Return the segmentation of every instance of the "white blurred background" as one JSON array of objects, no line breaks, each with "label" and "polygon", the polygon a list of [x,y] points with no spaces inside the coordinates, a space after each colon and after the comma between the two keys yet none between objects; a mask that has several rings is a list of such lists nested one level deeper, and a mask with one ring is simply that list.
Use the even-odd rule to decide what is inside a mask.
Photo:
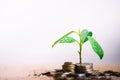
[{"label": "white blurred background", "polygon": [[66,61],[71,61],[74,63],[78,63],[79,61],[79,57],[77,53],[78,47],[78,45],[74,44],[59,44],[57,45],[53,48],[51,47],[54,41],[56,40],[66,33],[72,30],[85,29],[87,29],[93,32],[93,35],[96,40],[100,43],[104,50],[104,57],[101,61],[99,58],[93,51],[89,43],[90,42],[85,43],[83,47],[82,55],[83,59],[83,62],[91,62],[97,64],[120,64],[120,37],[119,33],[120,27],[120,1],[118,0],[0,0],[0,64],[35,64],[46,65],[46,64],[50,65],[54,64],[57,65],[62,64]]}]

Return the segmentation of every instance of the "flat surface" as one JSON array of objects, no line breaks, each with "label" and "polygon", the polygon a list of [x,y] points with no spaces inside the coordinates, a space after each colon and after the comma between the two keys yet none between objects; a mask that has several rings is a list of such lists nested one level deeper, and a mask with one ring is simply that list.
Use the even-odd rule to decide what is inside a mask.
[{"label": "flat surface", "polygon": [[[1,65],[0,68],[0,80],[54,80],[51,78],[49,78],[45,76],[37,77],[33,76],[35,72],[36,73],[38,74],[43,73],[49,71],[53,71],[55,69],[61,68],[58,66],[51,66],[47,67],[49,66],[34,65]],[[120,65],[94,65],[94,69],[97,70],[102,71],[100,72],[107,70],[111,70],[115,71],[120,72]],[[119,78],[118,80],[120,80]]]}]

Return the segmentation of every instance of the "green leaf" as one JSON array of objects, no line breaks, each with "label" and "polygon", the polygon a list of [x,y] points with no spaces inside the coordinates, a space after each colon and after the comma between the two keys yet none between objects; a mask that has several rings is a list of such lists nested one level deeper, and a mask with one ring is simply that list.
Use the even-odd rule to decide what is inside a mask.
[{"label": "green leaf", "polygon": [[82,30],[81,33],[82,43],[86,43],[84,42],[88,41],[87,35],[88,36],[92,36],[92,32],[90,32],[86,29]]},{"label": "green leaf", "polygon": [[70,37],[68,37],[68,36],[63,38],[58,42],[61,43],[72,43],[76,41],[74,38]]},{"label": "green leaf", "polygon": [[53,47],[62,40],[69,35],[75,32],[76,31],[71,31],[69,32],[54,42],[52,46]]},{"label": "green leaf", "polygon": [[86,38],[88,38],[94,51],[96,52],[100,59],[102,59],[104,55],[103,49],[101,47],[97,41],[93,38],[89,36]]}]

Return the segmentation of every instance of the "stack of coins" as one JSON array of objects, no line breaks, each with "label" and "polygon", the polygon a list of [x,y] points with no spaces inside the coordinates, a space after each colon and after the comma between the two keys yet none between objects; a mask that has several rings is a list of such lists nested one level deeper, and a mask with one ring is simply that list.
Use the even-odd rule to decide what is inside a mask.
[{"label": "stack of coins", "polygon": [[68,72],[74,72],[75,70],[75,65],[71,63],[73,62],[65,62],[62,66],[63,71]]},{"label": "stack of coins", "polygon": [[93,64],[91,63],[84,63],[81,65],[85,66],[87,74],[88,73],[93,73]]},{"label": "stack of coins", "polygon": [[86,67],[84,65],[80,64],[75,64],[75,72],[79,74],[80,73],[86,73]]}]

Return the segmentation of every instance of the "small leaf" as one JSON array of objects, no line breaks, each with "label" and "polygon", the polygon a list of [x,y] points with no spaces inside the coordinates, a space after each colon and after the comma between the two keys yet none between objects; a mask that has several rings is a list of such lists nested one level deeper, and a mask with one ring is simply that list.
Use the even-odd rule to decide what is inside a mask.
[{"label": "small leaf", "polygon": [[58,42],[62,40],[62,39],[75,32],[76,31],[71,31],[69,32],[57,40],[53,43],[52,47],[53,47],[58,43],[60,43]]},{"label": "small leaf", "polygon": [[82,43],[86,43],[84,42],[88,41],[87,35],[88,36],[92,36],[92,32],[90,32],[86,29],[82,30],[81,33]]},{"label": "small leaf", "polygon": [[101,47],[97,41],[93,38],[89,36],[86,38],[88,38],[94,51],[96,52],[100,59],[102,59],[104,55],[103,49]]},{"label": "small leaf", "polygon": [[70,37],[68,37],[68,36],[63,38],[58,42],[61,43],[72,43],[76,41],[74,38]]}]

